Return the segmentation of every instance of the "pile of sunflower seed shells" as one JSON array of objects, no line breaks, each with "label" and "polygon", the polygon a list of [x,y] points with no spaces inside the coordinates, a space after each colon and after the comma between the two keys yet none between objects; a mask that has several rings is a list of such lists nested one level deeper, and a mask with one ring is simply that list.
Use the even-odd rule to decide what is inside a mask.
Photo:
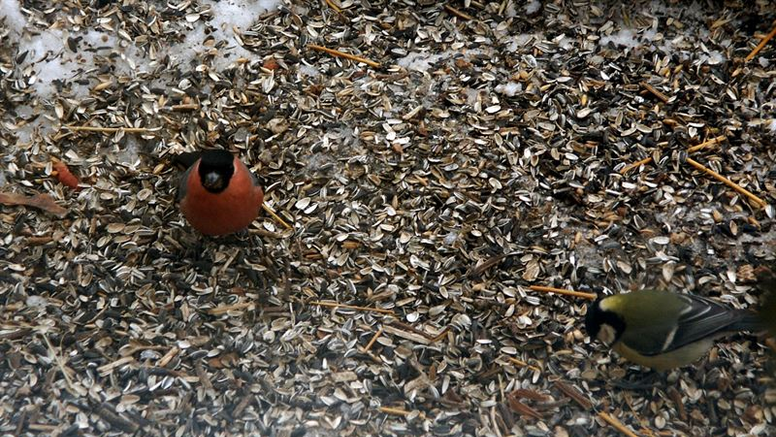
[{"label": "pile of sunflower seed shells", "polygon": [[[721,342],[697,364],[664,375],[664,382],[649,387],[622,388],[646,374],[584,335],[585,300],[539,293],[527,288],[533,284],[609,294],[650,286],[710,296],[737,308],[755,307],[759,301],[755,270],[773,262],[776,247],[776,49],[772,41],[748,62],[744,59],[771,28],[776,6],[771,1],[284,1],[268,11],[255,13],[255,1],[0,1],[7,18],[0,27],[0,193],[47,194],[68,211],[62,218],[34,207],[0,205],[0,435],[277,436],[342,435],[625,436],[604,419],[610,416],[637,435],[775,435],[776,389],[764,337],[739,335]],[[174,201],[180,171],[169,163],[180,152],[224,147],[236,153],[263,179],[268,204],[290,228],[264,214],[245,234],[205,239],[185,223]],[[725,177],[762,199],[758,204],[688,164],[688,157]],[[235,26],[220,14],[230,4],[252,4],[247,25]],[[53,162],[63,161],[80,180],[80,190],[65,186],[53,175]],[[39,66],[56,58],[70,64],[68,77],[50,77]],[[61,42],[61,51],[32,51],[30,43],[36,37]],[[311,48],[312,44],[352,54],[380,65],[357,62]],[[137,131],[73,131],[64,126],[145,128]],[[198,37],[197,50],[187,58],[178,51]],[[717,137],[724,138],[695,152],[686,149]],[[9,25],[14,14],[26,20],[26,27]]]}]

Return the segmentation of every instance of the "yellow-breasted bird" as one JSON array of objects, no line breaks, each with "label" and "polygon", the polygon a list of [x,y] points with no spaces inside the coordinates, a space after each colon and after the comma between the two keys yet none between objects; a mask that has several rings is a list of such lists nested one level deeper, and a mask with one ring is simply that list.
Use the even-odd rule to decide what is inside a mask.
[{"label": "yellow-breasted bird", "polygon": [[692,363],[704,355],[719,337],[739,331],[757,331],[764,328],[762,321],[754,311],[734,309],[710,299],[698,296],[654,290],[645,290],[623,294],[601,297],[588,306],[585,321],[586,329],[591,338],[596,338],[611,347],[621,355],[632,362],[661,371],[683,366]]}]

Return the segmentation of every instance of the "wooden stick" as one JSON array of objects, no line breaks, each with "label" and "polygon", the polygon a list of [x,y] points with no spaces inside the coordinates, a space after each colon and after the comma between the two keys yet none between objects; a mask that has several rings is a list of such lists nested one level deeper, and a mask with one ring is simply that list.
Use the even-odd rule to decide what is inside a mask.
[{"label": "wooden stick", "polygon": [[221,315],[225,314],[229,311],[236,310],[240,310],[244,309],[249,308],[255,304],[251,302],[240,302],[242,303],[237,303],[229,305],[217,306],[206,311],[212,315]]},{"label": "wooden stick", "polygon": [[266,203],[262,203],[262,208],[274,219],[287,229],[291,230],[293,227],[287,223],[274,212]]},{"label": "wooden stick", "polygon": [[148,128],[108,127],[82,126],[74,126],[66,125],[62,127],[71,131],[77,132],[81,131],[92,132],[113,133],[117,132],[122,131],[126,133],[137,133],[141,134],[150,133],[155,133],[162,128]]},{"label": "wooden stick", "polygon": [[539,371],[540,373],[541,369],[535,366],[529,364],[521,360],[512,357],[506,356],[507,360],[516,365],[522,367],[526,367],[532,370]]},{"label": "wooden stick", "polygon": [[192,103],[188,104],[179,104],[170,106],[169,110],[176,112],[180,112],[193,111],[199,109],[199,104],[197,103]]},{"label": "wooden stick", "polygon": [[380,411],[387,414],[400,415],[401,415],[405,416],[410,414],[410,412],[399,408],[387,407],[382,406],[377,409]]},{"label": "wooden stick", "polygon": [[641,85],[648,91],[654,95],[660,100],[664,103],[668,103],[669,99],[666,95],[648,83],[646,82],[641,82]]},{"label": "wooden stick", "polygon": [[471,16],[463,12],[458,10],[447,4],[443,6],[445,10],[446,10],[453,15],[459,18],[467,20],[473,20],[475,19]]},{"label": "wooden stick", "polygon": [[726,136],[722,135],[717,137],[713,138],[695,146],[693,146],[687,149],[687,153],[692,153],[699,150],[720,143],[726,139]]},{"label": "wooden stick", "polygon": [[379,337],[382,333],[383,332],[383,328],[381,327],[374,335],[363,350],[364,352],[368,352]]},{"label": "wooden stick", "polygon": [[587,410],[591,409],[593,406],[592,402],[582,393],[574,387],[560,380],[554,381],[554,386],[560,390],[584,409]]},{"label": "wooden stick", "polygon": [[[390,323],[405,330],[414,332],[414,333],[422,336],[431,341],[435,341],[440,335],[433,336],[409,324],[407,324],[397,320],[394,320]],[[446,327],[442,332],[443,335],[448,331]]]},{"label": "wooden stick", "polygon": [[341,14],[342,13],[342,9],[331,0],[325,0],[325,3],[336,12]]},{"label": "wooden stick", "polygon": [[[722,135],[712,139],[691,147],[687,149],[687,153],[692,153],[702,149],[719,143],[725,140],[726,136]],[[639,166],[648,164],[652,162],[652,157],[649,157],[626,166],[618,172],[623,175],[631,170],[639,167]]]},{"label": "wooden stick", "polygon": [[325,307],[333,308],[337,309],[338,308],[352,309],[356,310],[365,311],[377,312],[387,314],[394,314],[394,311],[380,308],[372,308],[368,307],[358,306],[328,302],[314,301],[309,303],[312,305],[317,305]]},{"label": "wooden stick", "polygon": [[559,294],[564,295],[583,298],[590,300],[594,300],[598,297],[596,294],[592,293],[581,292],[572,290],[560,289],[552,287],[540,286],[532,286],[534,285],[528,287],[534,291]]},{"label": "wooden stick", "polygon": [[620,432],[628,437],[640,437],[632,431],[623,424],[617,419],[613,416],[605,412],[599,412],[598,415],[600,417],[606,422]]},{"label": "wooden stick", "polygon": [[342,52],[341,51],[313,44],[309,44],[307,48],[329,54],[333,56],[339,57],[366,64],[374,68],[379,68],[380,64],[374,61],[361,57]]},{"label": "wooden stick", "polygon": [[760,42],[750,53],[745,59],[746,62],[748,62],[754,58],[759,52],[776,34],[776,26],[774,26],[770,33],[765,36]]},{"label": "wooden stick", "polygon": [[406,340],[425,345],[429,345],[433,343],[424,333],[420,333],[416,330],[414,328],[410,329],[402,329],[393,325],[388,325],[384,327],[386,333],[397,336]]},{"label": "wooden stick", "polygon": [[763,200],[734,182],[728,179],[716,172],[706,167],[690,158],[687,158],[686,161],[695,168],[706,173],[721,182],[722,182],[750,199],[761,207],[766,207],[767,203]]},{"label": "wooden stick", "polygon": [[636,162],[626,166],[626,167],[622,168],[619,173],[622,175],[626,174],[628,172],[633,169],[637,168],[642,165],[648,164],[652,162],[652,157],[648,157]]},{"label": "wooden stick", "polygon": [[431,340],[432,343],[435,343],[441,340],[446,336],[448,331],[449,331],[449,327],[447,327],[443,329],[442,332],[435,337],[434,336]]},{"label": "wooden stick", "polygon": [[59,355],[54,349],[48,338],[45,334],[41,334],[48,348],[49,352],[53,357],[57,364],[69,389],[73,392],[73,384],[69,374],[67,373],[68,368],[66,368],[61,357]]}]

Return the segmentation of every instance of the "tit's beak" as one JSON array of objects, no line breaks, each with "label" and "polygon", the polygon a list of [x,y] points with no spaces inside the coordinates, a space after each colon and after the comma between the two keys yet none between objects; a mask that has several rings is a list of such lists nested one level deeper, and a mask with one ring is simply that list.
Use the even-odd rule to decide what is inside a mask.
[{"label": "tit's beak", "polygon": [[203,182],[204,188],[211,190],[219,190],[223,188],[223,180],[220,175],[214,172],[210,172],[205,175]]}]

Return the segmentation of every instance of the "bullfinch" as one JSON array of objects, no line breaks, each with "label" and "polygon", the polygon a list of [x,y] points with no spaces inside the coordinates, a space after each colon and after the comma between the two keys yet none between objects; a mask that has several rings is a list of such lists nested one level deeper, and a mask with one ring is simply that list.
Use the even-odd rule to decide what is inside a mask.
[{"label": "bullfinch", "polygon": [[202,234],[216,236],[234,233],[247,228],[257,217],[262,207],[264,194],[257,177],[236,157],[226,150],[209,150],[198,154],[187,153],[178,157],[176,161],[183,162],[198,157],[182,176],[177,197],[183,214],[187,221]]}]

